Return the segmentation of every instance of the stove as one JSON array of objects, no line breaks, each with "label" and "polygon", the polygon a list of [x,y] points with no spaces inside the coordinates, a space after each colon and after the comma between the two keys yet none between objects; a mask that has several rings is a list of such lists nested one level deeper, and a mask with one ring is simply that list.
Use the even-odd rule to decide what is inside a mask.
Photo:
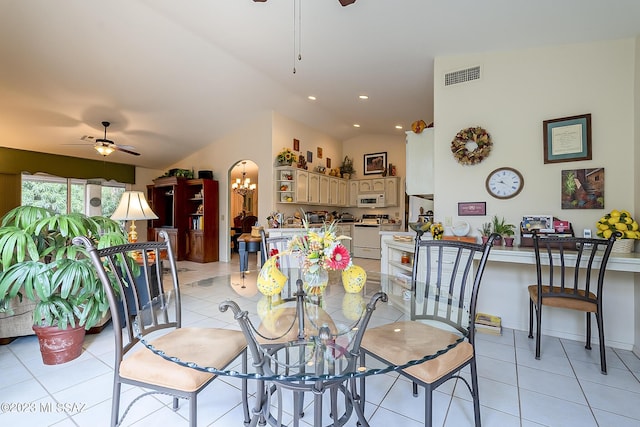
[{"label": "stove", "polygon": [[388,222],[389,216],[388,214],[363,214],[360,224],[365,225],[378,225],[382,223],[383,222]]}]

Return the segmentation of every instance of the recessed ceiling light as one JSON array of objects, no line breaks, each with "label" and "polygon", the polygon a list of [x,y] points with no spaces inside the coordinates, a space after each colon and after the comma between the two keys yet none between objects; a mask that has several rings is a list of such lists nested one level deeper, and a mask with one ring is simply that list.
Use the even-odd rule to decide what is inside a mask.
[{"label": "recessed ceiling light", "polygon": [[315,101],[317,98],[315,96],[311,95],[307,97],[309,98],[307,99]]},{"label": "recessed ceiling light", "polygon": [[366,95],[359,95],[359,99],[364,100],[366,100],[370,98]]},{"label": "recessed ceiling light", "polygon": [[360,127],[360,125],[356,123],[352,125],[355,127],[358,128]]},{"label": "recessed ceiling light", "polygon": [[399,129],[403,129],[403,126],[401,125],[396,125],[395,128],[401,130]]}]

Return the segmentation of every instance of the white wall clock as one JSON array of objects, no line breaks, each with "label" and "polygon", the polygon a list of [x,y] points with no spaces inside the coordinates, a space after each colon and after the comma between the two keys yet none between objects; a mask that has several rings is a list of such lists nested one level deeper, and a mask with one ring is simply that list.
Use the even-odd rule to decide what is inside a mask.
[{"label": "white wall clock", "polygon": [[501,167],[491,172],[486,179],[486,188],[490,195],[499,199],[508,199],[514,197],[520,193],[524,185],[524,180],[522,174],[514,168],[506,167]]}]

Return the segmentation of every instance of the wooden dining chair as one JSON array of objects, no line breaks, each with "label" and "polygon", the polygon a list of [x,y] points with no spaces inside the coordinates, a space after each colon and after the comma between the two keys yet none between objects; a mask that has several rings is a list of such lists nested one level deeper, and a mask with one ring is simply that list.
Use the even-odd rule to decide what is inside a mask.
[{"label": "wooden dining chair", "polygon": [[[141,339],[148,340],[151,345],[182,361],[195,363],[201,366],[223,369],[241,357],[243,373],[247,367],[247,343],[242,332],[228,329],[181,327],[181,299],[176,263],[166,232],[160,231],[162,242],[148,242],[134,243],[98,249],[85,237],[74,238],[74,244],[85,246],[105,291],[112,317],[115,346],[111,426],[120,425],[133,404],[142,397],[151,394],[164,394],[173,396],[173,409],[178,410],[178,398],[189,400],[189,426],[197,426],[197,396],[217,375],[190,368],[160,356],[141,343]],[[120,418],[120,399],[122,384],[129,384],[149,390],[134,398]],[[247,380],[243,378],[241,392],[245,421],[249,421],[247,394]],[[168,272],[163,268],[168,265]]]},{"label": "wooden dining chair", "polygon": [[586,348],[591,350],[591,312],[595,315],[599,337],[601,372],[606,375],[606,363],[602,298],[605,273],[612,246],[618,233],[614,233],[609,239],[570,237],[546,237],[534,232],[533,237],[537,280],[536,284],[528,286],[529,300],[529,338],[533,338],[534,314],[536,322],[535,336],[536,340],[535,358],[540,359],[542,311],[543,306],[582,311],[586,313]]},{"label": "wooden dining chair", "polygon": [[[368,329],[364,334],[361,345],[361,364],[365,366],[367,354],[388,365],[400,366],[409,361],[418,361],[429,355],[434,355],[428,360],[407,367],[398,371],[413,382],[413,395],[418,396],[418,385],[425,389],[425,426],[432,426],[432,396],[435,389],[453,377],[462,380],[470,391],[473,399],[475,426],[481,426],[477,371],[474,346],[475,340],[474,320],[480,284],[490,251],[497,234],[492,234],[485,245],[449,240],[421,240],[420,235],[416,238],[414,262],[412,273],[412,297],[410,307],[410,319]],[[360,378],[360,406],[364,412],[366,385],[366,375]],[[459,373],[466,366],[470,366],[471,384]],[[446,352],[439,351],[448,347]]]}]

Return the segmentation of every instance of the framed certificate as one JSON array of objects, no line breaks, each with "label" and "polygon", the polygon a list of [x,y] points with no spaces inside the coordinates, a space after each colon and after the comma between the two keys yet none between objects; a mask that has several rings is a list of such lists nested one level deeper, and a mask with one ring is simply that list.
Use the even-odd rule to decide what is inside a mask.
[{"label": "framed certificate", "polygon": [[544,159],[544,164],[585,160],[592,160],[591,119],[591,114],[580,115],[543,121]]}]

